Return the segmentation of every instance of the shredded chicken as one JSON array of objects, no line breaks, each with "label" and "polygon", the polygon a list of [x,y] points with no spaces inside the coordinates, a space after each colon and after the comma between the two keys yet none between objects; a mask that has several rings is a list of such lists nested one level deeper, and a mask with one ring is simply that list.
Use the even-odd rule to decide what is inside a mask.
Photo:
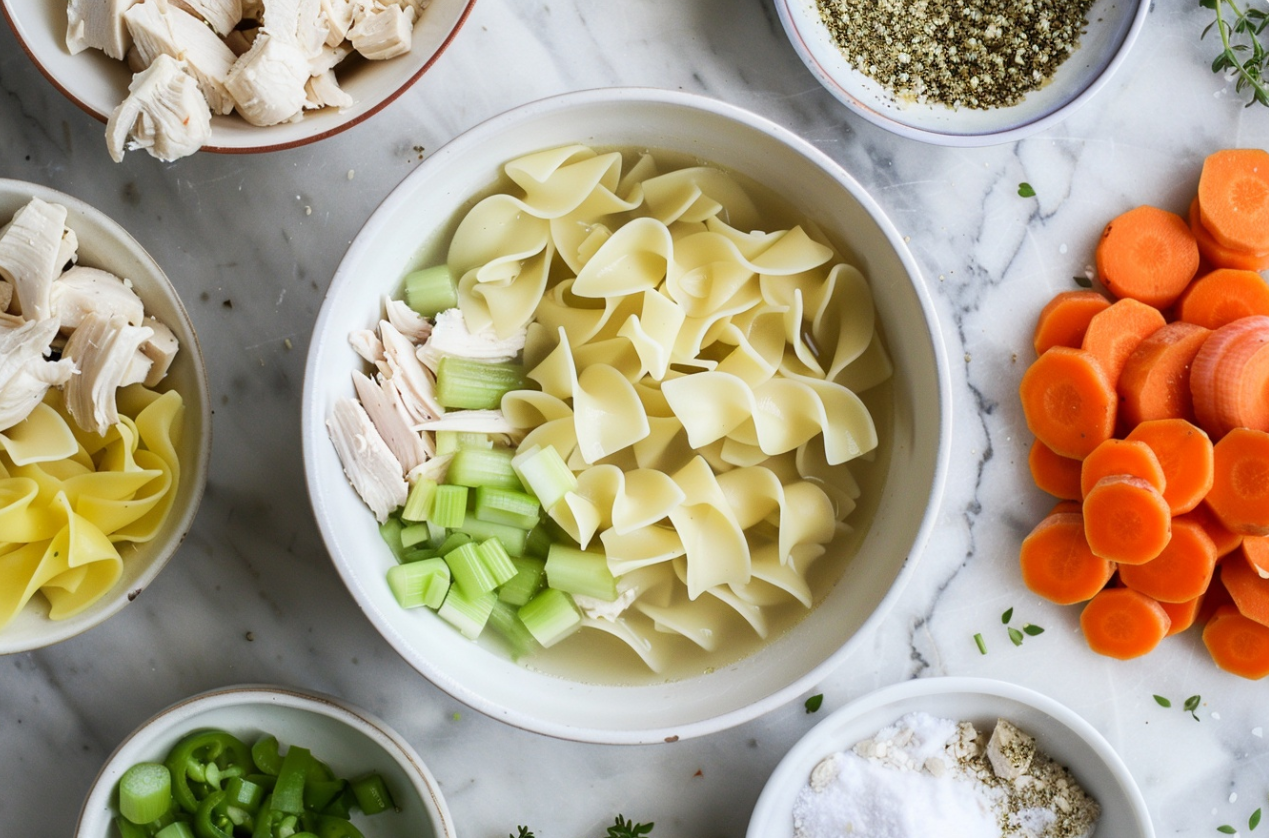
[{"label": "shredded chicken", "polygon": [[80,427],[86,431],[104,434],[108,428],[119,421],[115,393],[126,379],[135,378],[136,372],[133,366],[140,347],[155,334],[149,327],[129,325],[125,317],[93,314],[87,316],[72,334],[63,351],[63,358],[74,362],[77,374],[66,383],[65,392],[67,409]]},{"label": "shredded chicken", "polygon": [[241,0],[172,0],[172,4],[203,20],[221,37],[227,36],[242,18],[243,6]]},{"label": "shredded chicken", "polygon": [[60,270],[58,259],[62,243],[67,211],[65,207],[36,198],[17,211],[0,237],[0,278],[11,284],[18,312],[27,320],[43,320],[51,315],[50,293],[54,278]]},{"label": "shredded chicken", "polygon": [[309,78],[308,58],[293,39],[277,36],[267,29],[257,36],[250,50],[238,58],[229,74],[226,85],[237,104],[238,112],[251,124],[262,126],[274,125],[292,119],[302,112],[307,96],[305,88]]},{"label": "shredded chicken", "polygon": [[123,59],[131,44],[130,36],[124,23],[124,13],[139,0],[69,0],[67,7],[68,22],[66,44],[71,54],[77,54],[89,48],[99,49],[112,58]]},{"label": "shredded chicken", "polygon": [[427,438],[411,429],[410,424],[394,387],[382,387],[379,383],[359,372],[353,372],[353,379],[358,398],[381,436],[400,464],[404,473],[414,469],[434,453],[434,447],[428,443]]},{"label": "shredded chicken", "polygon": [[127,11],[125,18],[142,66],[147,68],[159,54],[164,54],[185,62],[186,68],[195,79],[213,114],[229,114],[236,103],[224,85],[236,58],[230,48],[200,19],[165,0],[146,0]]},{"label": "shredded chicken", "polygon": [[448,355],[490,362],[511,361],[523,350],[527,331],[523,328],[507,339],[499,339],[491,327],[473,333],[469,331],[460,309],[455,308],[438,313],[430,338],[418,350],[418,357],[428,368],[434,371],[438,368],[441,358]]},{"label": "shredded chicken", "polygon": [[380,435],[364,409],[356,400],[347,398],[336,401],[327,423],[328,430],[346,475],[357,493],[373,512],[379,522],[385,521],[391,512],[405,503],[408,495],[408,487],[400,464]]},{"label": "shredded chicken", "polygon": [[7,323],[0,326],[0,432],[24,420],[41,400],[50,387],[65,384],[72,374],[74,368],[72,362],[66,360],[46,361],[53,338],[57,332],[57,323],[53,319],[37,321],[25,321],[16,326]]},{"label": "shredded chicken", "polygon": [[165,54],[159,54],[147,69],[136,75],[129,86],[129,95],[112,114],[107,124],[107,148],[114,162],[122,161],[125,149],[143,148],[159,160],[170,161],[191,154],[207,142],[211,137],[210,109],[195,80],[186,70],[186,64]]},{"label": "shredded chicken", "polygon": [[52,317],[58,321],[60,329],[64,332],[72,331],[91,313],[122,316],[131,325],[141,325],[144,318],[144,304],[128,284],[118,277],[106,271],[89,267],[77,266],[67,271],[52,283],[50,295]]},{"label": "shredded chicken", "polygon": [[422,364],[416,355],[414,345],[387,321],[381,321],[379,330],[384,349],[385,360],[381,370],[384,381],[393,384],[400,394],[402,402],[413,421],[417,423],[443,415],[445,411],[436,399],[434,374]]},{"label": "shredded chicken", "polygon": [[416,11],[412,6],[406,8],[391,2],[385,5],[375,0],[361,1],[354,15],[354,24],[348,32],[348,37],[357,51],[367,58],[375,60],[384,60],[409,52],[412,44],[412,34]]}]

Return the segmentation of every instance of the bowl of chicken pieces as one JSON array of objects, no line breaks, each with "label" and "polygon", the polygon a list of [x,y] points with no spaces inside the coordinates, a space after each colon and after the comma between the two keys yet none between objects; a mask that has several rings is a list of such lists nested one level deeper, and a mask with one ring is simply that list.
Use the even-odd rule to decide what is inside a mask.
[{"label": "bowl of chicken pieces", "polygon": [[475,0],[117,0],[70,0],[66,5],[0,0],[0,8],[24,50],[49,81],[83,110],[106,124],[106,149],[117,163],[128,150],[143,150],[166,162],[203,150],[233,153],[265,152],[303,145],[341,132],[372,116],[402,94],[433,65],[469,16]]}]

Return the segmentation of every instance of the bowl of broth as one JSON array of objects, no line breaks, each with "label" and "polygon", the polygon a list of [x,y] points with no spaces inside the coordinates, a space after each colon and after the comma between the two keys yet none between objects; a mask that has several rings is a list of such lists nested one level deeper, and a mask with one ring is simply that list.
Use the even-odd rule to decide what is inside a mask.
[{"label": "bowl of broth", "polygon": [[[789,701],[821,678],[877,624],[915,567],[944,484],[949,426],[948,372],[934,315],[912,256],[876,203],[846,170],[799,138],[760,116],[705,97],[651,89],[606,89],[567,94],[524,105],[477,126],[432,155],[385,200],[349,248],[324,301],[307,363],[303,402],[303,439],[308,491],[326,546],[350,592],[385,639],[427,679],[477,710],[521,728],[571,740],[611,743],[668,742],[731,727]],[[543,640],[537,615],[505,626],[505,586],[488,594],[457,570],[447,596],[493,608],[495,629],[477,632],[446,605],[402,608],[387,579],[391,569],[438,558],[451,567],[454,533],[482,542],[480,486],[458,464],[466,444],[458,419],[489,421],[479,444],[520,457],[555,448],[566,485],[551,497],[520,458],[511,483],[541,503],[522,543],[505,543],[515,560],[546,554],[545,583],[577,605],[577,626]],[[487,408],[442,406],[439,420],[401,420],[439,452],[383,472],[385,439],[354,421],[370,380],[392,405],[406,404],[419,374],[450,393],[442,354],[495,345],[518,383]],[[397,509],[421,478],[472,486],[463,524],[448,529]],[[405,276],[440,266],[447,268],[461,312],[427,313],[426,325],[386,300],[411,300]],[[557,552],[595,568],[603,591],[572,587]],[[526,622],[541,644],[519,645]],[[344,426],[343,460],[330,428]],[[391,533],[405,525],[410,546]]]}]

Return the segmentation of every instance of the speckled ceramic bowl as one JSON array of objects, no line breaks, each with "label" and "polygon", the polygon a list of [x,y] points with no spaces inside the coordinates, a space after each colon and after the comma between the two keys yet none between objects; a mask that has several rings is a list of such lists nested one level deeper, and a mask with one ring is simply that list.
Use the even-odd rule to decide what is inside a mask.
[{"label": "speckled ceramic bowl", "polygon": [[983,146],[1013,141],[1059,122],[1097,93],[1123,63],[1145,22],[1151,3],[1147,0],[1095,0],[1087,16],[1088,25],[1076,49],[1047,84],[1031,92],[1015,105],[988,109],[955,108],[900,100],[876,81],[853,66],[843,55],[820,11],[819,0],[776,0],[776,7],[792,46],[817,80],[850,110],[872,123],[904,137],[947,146]]},{"label": "speckled ceramic bowl", "polygon": [[207,377],[197,336],[182,302],[162,269],[128,232],[97,209],[69,195],[36,184],[0,179],[0,220],[6,222],[33,197],[67,206],[67,225],[78,234],[80,264],[104,269],[131,280],[147,311],[172,329],[181,347],[159,389],[176,389],[185,401],[184,428],[177,451],[182,467],[175,503],[155,539],[145,543],[120,542],[119,549],[123,562],[122,576],[112,590],[87,609],[65,620],[50,621],[46,603],[38,593],[12,622],[0,630],[0,654],[28,651],[62,641],[96,626],[125,607],[155,578],[178,548],[191,527],[203,494],[211,445],[211,424]]},{"label": "speckled ceramic bowl", "polygon": [[117,811],[117,784],[125,770],[141,761],[161,761],[176,742],[195,730],[213,728],[226,730],[249,745],[259,737],[270,733],[284,746],[297,745],[309,749],[313,756],[327,763],[338,777],[354,777],[374,771],[382,775],[397,808],[368,819],[356,814],[353,819],[368,835],[387,838],[456,838],[455,826],[435,779],[414,749],[381,720],[363,710],[333,697],[282,687],[247,685],[212,690],[177,702],[146,721],[116,748],[97,776],[81,810],[74,838],[107,838],[116,834],[111,821]]},{"label": "speckled ceramic bowl", "polygon": [[758,799],[746,834],[748,838],[793,838],[793,808],[799,792],[807,784],[812,770],[822,759],[838,751],[847,750],[908,713],[923,712],[941,718],[972,722],[980,732],[991,732],[998,718],[1005,718],[1035,738],[1039,749],[1070,770],[1078,782],[1100,805],[1102,812],[1094,835],[1116,838],[1154,838],[1155,834],[1144,799],[1128,769],[1103,736],[1080,716],[1052,699],[1031,690],[1007,682],[977,678],[927,678],[905,682],[870,693],[833,712],[803,736],[776,767]]}]

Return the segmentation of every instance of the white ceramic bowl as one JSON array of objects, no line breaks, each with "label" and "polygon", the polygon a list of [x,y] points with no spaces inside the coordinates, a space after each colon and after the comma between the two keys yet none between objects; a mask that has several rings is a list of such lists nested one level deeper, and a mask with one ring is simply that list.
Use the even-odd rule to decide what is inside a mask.
[{"label": "white ceramic bowl", "polygon": [[[574,93],[530,103],[481,124],[432,154],[388,197],[355,239],[335,276],[315,326],[304,383],[302,430],[307,483],[318,523],[337,570],[370,620],[407,661],[445,691],[479,710],[517,726],[563,738],[612,743],[646,743],[701,735],[749,720],[797,696],[830,669],[876,623],[913,569],[943,486],[950,418],[946,362],[931,305],[910,253],[874,201],[852,177],[824,155],[783,128],[735,107],[699,96],[648,89],[608,89]],[[824,602],[788,633],[742,661],[694,678],[643,686],[604,686],[543,675],[470,643],[432,614],[400,609],[383,578],[393,560],[383,546],[372,515],[348,485],[324,424],[336,399],[353,395],[350,373],[363,365],[348,343],[349,333],[376,323],[384,294],[396,294],[428,231],[444,230],[470,198],[496,181],[504,164],[522,153],[575,143],[679,151],[744,174],[786,196],[846,247],[869,278],[896,367],[893,425],[880,431],[893,444],[880,507],[857,556]]]},{"label": "white ceramic bowl", "polygon": [[1092,97],[1120,67],[1145,22],[1151,3],[1147,0],[1094,0],[1087,17],[1090,22],[1076,50],[1058,69],[1048,84],[1027,94],[1020,103],[1007,107],[987,109],[951,108],[945,106],[898,101],[888,90],[847,62],[820,15],[816,0],[776,0],[776,7],[792,46],[817,80],[848,108],[872,123],[904,137],[947,146],[981,146],[1009,142],[1044,129],[1060,121]]},{"label": "white ceramic bowl", "polygon": [[[203,150],[230,153],[266,152],[296,147],[337,134],[372,116],[402,94],[433,65],[469,16],[476,0],[433,0],[414,29],[412,52],[386,61],[347,61],[348,67],[337,71],[340,85],[356,102],[346,110],[331,108],[306,113],[299,121],[264,127],[251,125],[235,114],[213,117],[211,139]],[[126,95],[132,75],[124,62],[113,60],[95,48],[72,56],[65,45],[66,3],[25,0],[0,0],[0,6],[22,47],[46,78],[75,104],[104,123]]]},{"label": "white ceramic bowl", "polygon": [[125,229],[98,210],[70,195],[31,183],[0,179],[0,223],[6,222],[34,196],[67,207],[67,224],[79,238],[79,264],[105,269],[131,280],[148,313],[170,327],[180,342],[180,349],[167,376],[159,386],[160,390],[174,389],[181,393],[185,403],[184,428],[178,449],[181,471],[176,500],[158,535],[148,543],[119,543],[123,564],[122,576],[112,590],[87,609],[68,619],[53,621],[47,618],[47,605],[38,594],[13,621],[0,630],[0,654],[34,650],[69,638],[94,627],[122,609],[147,587],[180,546],[193,521],[204,491],[211,446],[210,398],[201,349],[191,321],[173,286],[157,263]]},{"label": "white ceramic bowl", "polygon": [[748,838],[792,838],[794,833],[792,811],[799,791],[808,782],[812,769],[827,755],[848,749],[908,713],[921,711],[937,717],[974,723],[978,729],[989,733],[999,718],[1005,718],[1036,738],[1039,749],[1070,769],[1078,783],[1101,805],[1101,816],[1094,835],[1112,838],[1152,838],[1155,834],[1144,799],[1126,766],[1102,735],[1080,716],[1052,699],[1031,690],[1005,682],[978,678],[927,678],[900,683],[866,695],[832,713],[804,735],[776,767],[758,799],[746,834]]},{"label": "white ceramic bowl", "polygon": [[[297,745],[309,749],[313,756],[327,763],[338,776],[349,778],[373,771],[382,774],[398,810],[385,812],[363,822],[380,838],[455,838],[454,823],[434,777],[414,749],[382,721],[363,710],[332,697],[287,688],[261,685],[245,685],[208,691],[177,702],[143,723],[115,749],[97,776],[81,810],[74,838],[107,838],[116,834],[111,821],[117,812],[116,785],[124,772],[139,761],[162,761],[176,742],[193,731],[210,728],[223,729],[250,745],[256,738],[271,733],[284,746]],[[354,815],[354,824],[363,816]]]}]

